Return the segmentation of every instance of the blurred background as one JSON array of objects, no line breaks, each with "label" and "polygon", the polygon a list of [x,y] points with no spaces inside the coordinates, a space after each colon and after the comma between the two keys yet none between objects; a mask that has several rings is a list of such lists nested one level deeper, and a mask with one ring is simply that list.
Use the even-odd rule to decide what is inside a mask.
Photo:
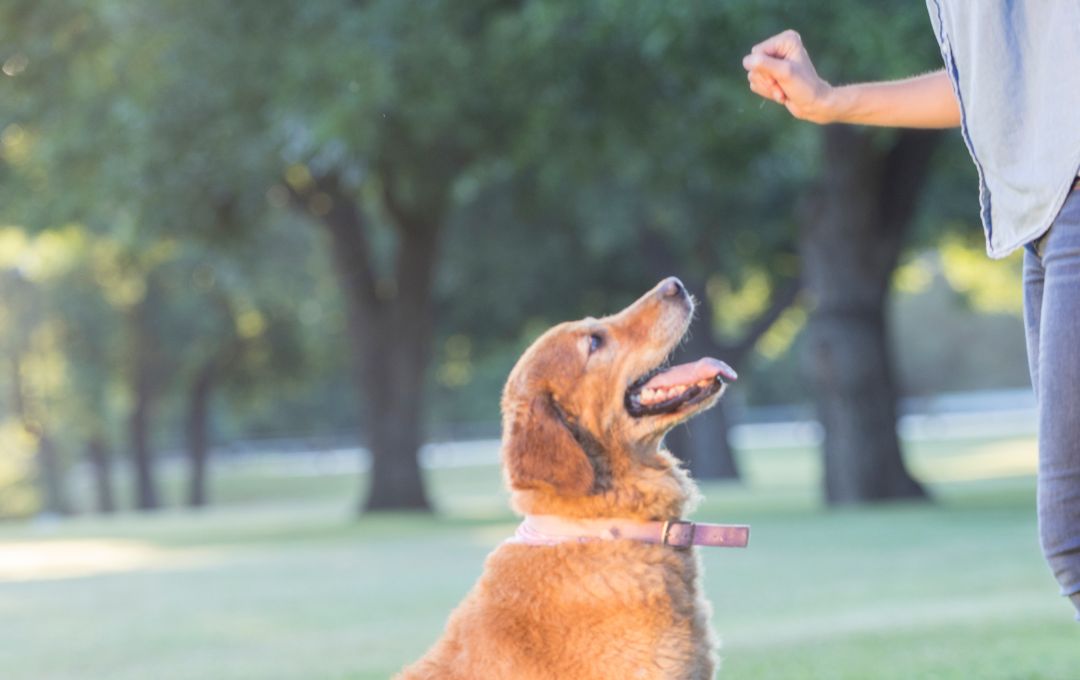
[{"label": "blurred background", "polygon": [[499,390],[517,355],[541,332],[558,321],[615,312],[667,275],[677,274],[702,304],[684,356],[717,355],[742,376],[719,407],[669,435],[668,443],[701,482],[707,499],[697,519],[754,523],[755,542],[747,553],[706,553],[707,586],[725,643],[726,678],[1078,678],[1076,626],[1040,557],[1034,518],[1035,420],[1023,343],[1019,255],[996,263],[984,256],[975,171],[959,134],[805,125],[749,92],[740,60],[754,43],[789,26],[799,29],[823,77],[837,83],[907,76],[942,65],[924,6],[871,0],[822,3],[727,0],[637,3],[620,0],[21,1],[0,3],[0,620],[0,663],[6,678],[384,678],[423,652],[480,571],[484,555],[514,528],[498,472]]}]

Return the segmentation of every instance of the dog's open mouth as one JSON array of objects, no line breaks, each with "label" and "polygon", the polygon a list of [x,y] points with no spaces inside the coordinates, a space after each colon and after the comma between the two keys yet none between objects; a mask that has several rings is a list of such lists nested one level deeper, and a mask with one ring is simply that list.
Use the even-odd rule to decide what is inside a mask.
[{"label": "dog's open mouth", "polygon": [[650,371],[633,382],[627,390],[625,397],[625,409],[633,417],[673,413],[685,407],[703,402],[721,390],[726,383],[735,381],[737,377],[735,371],[722,361],[709,357],[693,362]]}]

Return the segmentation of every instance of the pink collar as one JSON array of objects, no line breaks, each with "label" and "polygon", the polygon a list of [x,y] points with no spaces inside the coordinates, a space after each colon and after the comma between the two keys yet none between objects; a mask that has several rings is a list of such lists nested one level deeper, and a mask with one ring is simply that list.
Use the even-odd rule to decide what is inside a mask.
[{"label": "pink collar", "polygon": [[622,519],[568,519],[550,515],[527,515],[508,542],[535,545],[550,546],[569,541],[583,542],[593,540],[627,539],[685,549],[695,546],[728,547],[747,547],[750,527],[746,525],[728,525],[690,522],[681,520],[657,521],[642,521]]}]

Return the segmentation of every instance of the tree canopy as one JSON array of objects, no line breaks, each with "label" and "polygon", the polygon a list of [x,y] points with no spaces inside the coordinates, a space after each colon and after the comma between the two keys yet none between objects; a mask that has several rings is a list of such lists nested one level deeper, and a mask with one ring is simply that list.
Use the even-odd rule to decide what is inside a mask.
[{"label": "tree canopy", "polygon": [[[5,345],[26,410],[59,400],[45,424],[56,430],[57,470],[83,450],[94,461],[115,448],[129,452],[141,506],[156,507],[155,453],[166,441],[183,442],[192,460],[191,503],[205,502],[205,459],[215,437],[292,431],[356,432],[375,461],[362,501],[366,508],[430,507],[416,456],[431,420],[494,419],[498,388],[517,352],[549,322],[612,311],[667,274],[680,274],[705,305],[692,351],[724,353],[760,366],[770,381],[799,382],[786,354],[815,303],[804,294],[808,206],[831,169],[854,158],[827,156],[823,130],[797,122],[749,94],[739,60],[754,42],[784,27],[799,27],[822,72],[839,81],[901,76],[935,67],[939,59],[923,8],[874,1],[812,5],[775,2],[678,3],[396,0],[304,2],[36,2],[19,0],[0,8],[4,95],[0,108],[0,220],[18,258],[0,261],[5,273]],[[975,207],[958,201],[956,188],[972,178],[958,144],[902,174],[905,182],[936,172],[922,204],[896,232],[898,248],[937,241],[943,214],[951,225],[971,224]],[[905,139],[898,132],[858,132],[858,148],[883,159]],[[66,252],[53,272],[40,276],[22,260],[39,252]],[[782,392],[743,373],[749,398]],[[687,456],[698,467],[720,456],[707,445]],[[52,384],[35,372],[45,355],[58,367]],[[45,429],[26,429],[40,450]],[[752,357],[764,337],[770,359]],[[899,255],[881,272],[886,288]],[[724,429],[697,442],[725,441]]]}]

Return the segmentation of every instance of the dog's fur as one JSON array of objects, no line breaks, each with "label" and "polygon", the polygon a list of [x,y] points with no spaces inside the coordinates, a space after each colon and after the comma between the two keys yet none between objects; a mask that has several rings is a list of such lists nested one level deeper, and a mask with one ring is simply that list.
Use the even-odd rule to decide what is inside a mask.
[{"label": "dog's fur", "polygon": [[[699,588],[700,563],[695,552],[628,540],[596,540],[545,546],[505,543],[490,554],[478,583],[450,617],[444,635],[423,658],[405,669],[398,680],[485,680],[702,679],[714,676],[716,643],[709,627],[710,609]],[[560,324],[541,336],[523,355],[508,378],[502,401],[504,424],[503,461],[515,511],[523,514],[556,515],[566,518],[623,518],[653,521],[682,518],[698,500],[697,488],[661,443],[664,434],[677,423],[714,404],[720,393],[701,403],[664,415],[631,418],[623,402],[632,381],[664,361],[687,331],[694,302],[680,289],[672,296],[669,282],[662,283],[617,315]]]}]

